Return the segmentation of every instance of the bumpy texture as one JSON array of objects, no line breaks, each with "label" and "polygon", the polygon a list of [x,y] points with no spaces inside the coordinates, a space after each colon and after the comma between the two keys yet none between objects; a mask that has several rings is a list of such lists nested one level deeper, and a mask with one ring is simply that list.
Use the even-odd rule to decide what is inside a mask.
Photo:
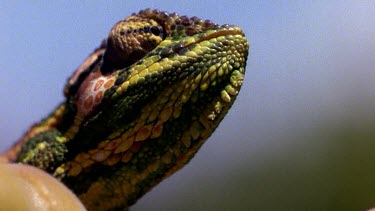
[{"label": "bumpy texture", "polygon": [[59,179],[75,192],[89,210],[124,209],[131,205],[151,188],[186,164],[217,127],[235,100],[243,81],[249,45],[241,29],[230,25],[219,25],[195,17],[191,18],[148,9],[133,15],[117,23],[112,29],[107,39],[84,62],[69,79],[64,92],[67,99],[51,115],[38,124],[33,126],[25,135],[8,153],[8,159],[33,165],[46,170]]}]

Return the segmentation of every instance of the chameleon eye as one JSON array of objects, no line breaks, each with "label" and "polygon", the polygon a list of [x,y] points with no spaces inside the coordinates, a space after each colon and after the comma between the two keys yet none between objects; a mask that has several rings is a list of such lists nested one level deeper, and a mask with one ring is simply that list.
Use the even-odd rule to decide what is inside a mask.
[{"label": "chameleon eye", "polygon": [[151,33],[157,36],[158,36],[162,33],[160,29],[158,27],[154,26],[152,27],[151,28]]},{"label": "chameleon eye", "polygon": [[147,18],[143,18],[132,16],[117,23],[111,30],[107,40],[107,45],[101,68],[101,73],[110,73],[116,70],[125,68],[133,64],[144,57],[148,53],[154,49],[165,39],[164,27],[154,20]]},{"label": "chameleon eye", "polygon": [[[150,33],[156,36],[158,36],[162,38],[164,38],[164,29],[162,27],[154,26],[145,26],[143,29],[144,32],[146,33]],[[142,28],[141,29],[142,31]]]}]

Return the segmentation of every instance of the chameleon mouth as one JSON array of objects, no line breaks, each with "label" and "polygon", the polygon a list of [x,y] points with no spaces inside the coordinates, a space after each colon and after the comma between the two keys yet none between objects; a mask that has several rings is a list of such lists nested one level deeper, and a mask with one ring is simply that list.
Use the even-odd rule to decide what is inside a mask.
[{"label": "chameleon mouth", "polygon": [[[210,30],[207,35],[201,38],[196,42],[198,43],[204,41],[209,40],[223,36],[225,37],[227,36],[234,35],[232,36],[239,35],[244,36],[244,35],[241,29],[237,27],[231,27],[227,28],[224,28],[220,30],[215,30],[214,32],[210,33]],[[186,47],[188,47],[187,45]]]}]

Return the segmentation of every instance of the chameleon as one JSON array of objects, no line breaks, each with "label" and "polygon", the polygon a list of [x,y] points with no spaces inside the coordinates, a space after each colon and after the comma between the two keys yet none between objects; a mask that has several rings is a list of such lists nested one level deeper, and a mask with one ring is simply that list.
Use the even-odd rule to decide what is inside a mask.
[{"label": "chameleon", "polygon": [[8,161],[27,164],[40,168],[57,178],[76,194],[88,210],[114,210],[127,209],[146,193],[163,180],[187,164],[218,126],[232,105],[243,83],[249,48],[249,44],[241,28],[231,25],[219,25],[207,20],[150,9],[144,9],[116,23],[110,31],[108,36],[94,52],[89,55],[68,80],[64,88],[65,100],[48,116],[31,127],[6,153]]}]

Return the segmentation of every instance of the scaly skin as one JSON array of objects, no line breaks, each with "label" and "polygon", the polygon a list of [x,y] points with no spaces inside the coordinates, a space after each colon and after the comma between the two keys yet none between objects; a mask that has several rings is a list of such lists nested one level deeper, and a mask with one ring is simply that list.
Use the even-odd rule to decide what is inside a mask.
[{"label": "scaly skin", "polygon": [[69,79],[64,91],[66,99],[50,116],[33,126],[7,153],[8,160],[34,165],[52,174],[73,190],[89,210],[106,210],[125,209],[162,180],[184,166],[190,160],[219,124],[236,98],[243,81],[249,45],[240,28],[227,25],[219,26],[209,21],[152,10],[144,10],[117,23],[101,46],[91,54]]}]

